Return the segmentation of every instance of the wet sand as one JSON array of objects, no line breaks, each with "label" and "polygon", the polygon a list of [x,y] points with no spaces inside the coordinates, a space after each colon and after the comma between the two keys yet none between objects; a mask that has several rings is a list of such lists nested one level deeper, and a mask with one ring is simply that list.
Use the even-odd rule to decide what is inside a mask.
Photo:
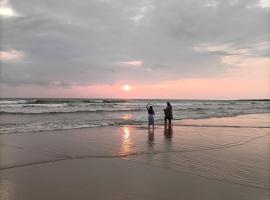
[{"label": "wet sand", "polygon": [[41,199],[153,199],[208,199],[265,200],[270,198],[270,160],[269,156],[270,150],[270,142],[269,113],[225,118],[216,118],[200,120],[184,120],[176,122],[170,127],[159,126],[153,131],[141,126],[129,126],[92,128],[62,131],[47,131],[35,133],[5,134],[0,135],[1,147],[1,161],[0,165],[1,185],[0,189],[1,199],[20,199],[24,200]]}]

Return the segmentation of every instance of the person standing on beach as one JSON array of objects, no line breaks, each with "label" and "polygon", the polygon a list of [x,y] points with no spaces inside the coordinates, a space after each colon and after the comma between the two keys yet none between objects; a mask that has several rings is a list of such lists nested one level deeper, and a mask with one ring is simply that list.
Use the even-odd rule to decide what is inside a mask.
[{"label": "person standing on beach", "polygon": [[173,119],[172,107],[170,103],[171,102],[167,102],[167,106],[164,110],[165,118],[164,117],[165,123],[166,125],[168,119],[169,123],[170,124],[171,124],[171,120]]},{"label": "person standing on beach", "polygon": [[153,108],[150,104],[149,102],[146,106],[148,113],[148,127],[149,129],[151,124],[152,125],[154,130],[154,117],[155,113]]}]

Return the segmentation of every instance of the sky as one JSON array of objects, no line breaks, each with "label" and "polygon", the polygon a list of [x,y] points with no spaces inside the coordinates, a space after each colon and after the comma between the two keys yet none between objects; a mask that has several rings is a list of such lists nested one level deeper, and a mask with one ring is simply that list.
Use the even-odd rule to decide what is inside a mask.
[{"label": "sky", "polygon": [[[270,98],[270,0],[129,0],[26,0],[0,0],[1,33],[0,38],[1,46],[0,53],[1,69],[0,92],[1,97],[102,98],[145,98],[208,99],[251,99]],[[129,92],[122,89],[126,84],[131,86]]]}]

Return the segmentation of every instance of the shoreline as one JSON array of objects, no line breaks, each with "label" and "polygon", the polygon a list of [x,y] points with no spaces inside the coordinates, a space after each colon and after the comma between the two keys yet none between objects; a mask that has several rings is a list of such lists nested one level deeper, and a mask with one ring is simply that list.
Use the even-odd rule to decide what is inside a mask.
[{"label": "shoreline", "polygon": [[[183,124],[180,122],[190,121],[191,119],[194,123],[194,121],[205,120],[219,119],[226,118],[235,118],[244,116],[269,115],[270,117],[270,112],[264,112],[260,113],[257,113],[241,114],[225,116],[215,116],[198,118],[194,118],[174,119],[172,121],[175,127],[176,126],[185,126],[210,127],[208,128],[215,127],[221,127],[227,128],[225,127],[232,128],[270,128],[270,125],[262,126],[238,126],[236,125],[232,126],[228,125],[224,126],[214,125],[209,125],[187,124]],[[134,123],[133,124],[123,123],[104,125],[89,125],[89,127],[85,127],[67,128],[47,130],[28,131],[22,132],[2,133],[0,131],[0,135],[11,134],[17,134],[30,133],[28,132],[35,133],[43,132],[58,131],[76,130],[81,129],[97,128],[108,127],[118,127],[127,126],[142,127],[146,127],[147,123],[146,122],[142,124]],[[5,113],[3,114],[10,115],[43,115],[44,113],[23,113],[18,114],[14,113]],[[62,115],[70,114],[68,113],[45,113],[46,114],[48,115],[53,114],[59,115],[64,114]],[[164,126],[164,122],[158,121],[161,123],[155,123],[156,126]],[[81,113],[85,113],[87,112],[83,112]]]}]

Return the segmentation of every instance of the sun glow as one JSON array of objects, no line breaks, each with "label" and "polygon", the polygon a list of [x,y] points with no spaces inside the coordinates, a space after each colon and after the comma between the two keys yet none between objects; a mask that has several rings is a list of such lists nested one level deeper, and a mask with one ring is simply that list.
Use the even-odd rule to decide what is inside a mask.
[{"label": "sun glow", "polygon": [[14,17],[19,16],[17,12],[11,7],[9,1],[7,0],[0,0],[0,17]]},{"label": "sun glow", "polygon": [[131,89],[132,88],[128,85],[124,85],[123,88],[124,91],[130,91]]}]

